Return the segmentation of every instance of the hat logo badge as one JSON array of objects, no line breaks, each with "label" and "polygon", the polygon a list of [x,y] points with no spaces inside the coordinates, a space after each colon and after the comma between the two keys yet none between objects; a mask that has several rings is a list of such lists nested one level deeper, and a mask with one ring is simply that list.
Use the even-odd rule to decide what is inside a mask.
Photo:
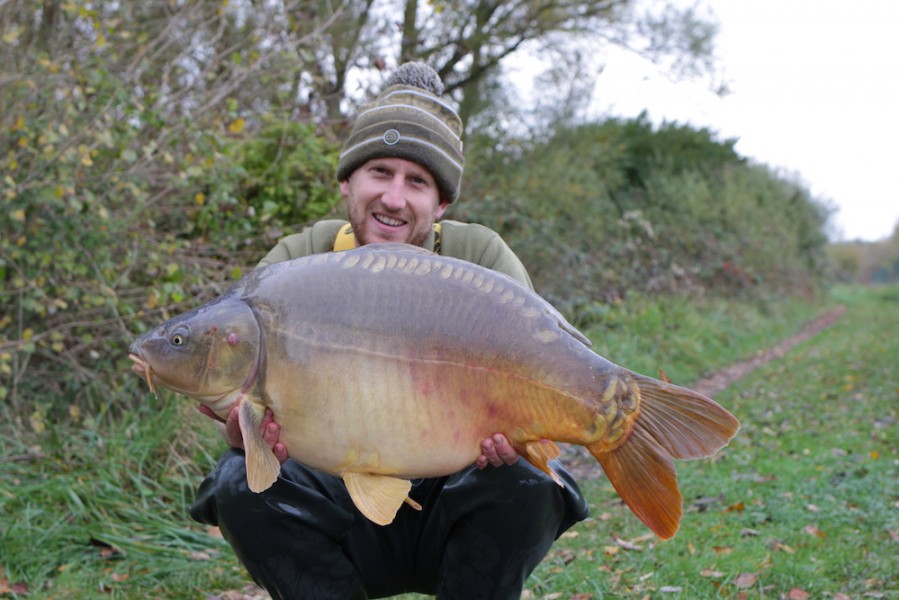
[{"label": "hat logo badge", "polygon": [[385,144],[390,145],[394,145],[398,143],[400,139],[400,133],[395,129],[388,129],[383,135],[383,140]]}]

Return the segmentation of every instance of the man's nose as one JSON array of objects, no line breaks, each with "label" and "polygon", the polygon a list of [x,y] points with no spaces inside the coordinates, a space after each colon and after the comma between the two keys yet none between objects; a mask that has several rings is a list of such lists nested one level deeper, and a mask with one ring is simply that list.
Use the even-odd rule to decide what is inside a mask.
[{"label": "man's nose", "polygon": [[382,201],[385,207],[391,210],[399,210],[404,207],[405,201],[403,179],[399,177],[395,177],[390,183],[388,187],[385,191],[382,197]]}]

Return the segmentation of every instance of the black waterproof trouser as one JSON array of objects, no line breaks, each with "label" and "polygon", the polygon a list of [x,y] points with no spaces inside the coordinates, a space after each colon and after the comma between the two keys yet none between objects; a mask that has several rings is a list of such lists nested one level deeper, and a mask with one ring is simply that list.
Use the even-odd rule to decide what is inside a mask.
[{"label": "black waterproof trouser", "polygon": [[222,457],[214,471],[203,481],[190,514],[198,522],[218,526],[254,580],[276,599],[346,599],[383,597],[408,592],[431,594],[441,599],[519,599],[526,578],[545,556],[554,540],[574,523],[587,517],[587,506],[575,482],[557,464],[553,466],[567,483],[564,489],[523,460],[511,466],[466,469],[448,477],[414,481],[410,496],[422,505],[421,512],[403,504],[392,524],[383,527],[370,522],[355,508],[340,478],[310,469],[290,459],[282,465],[281,475],[272,487],[259,495],[248,490],[243,452],[231,449]]}]

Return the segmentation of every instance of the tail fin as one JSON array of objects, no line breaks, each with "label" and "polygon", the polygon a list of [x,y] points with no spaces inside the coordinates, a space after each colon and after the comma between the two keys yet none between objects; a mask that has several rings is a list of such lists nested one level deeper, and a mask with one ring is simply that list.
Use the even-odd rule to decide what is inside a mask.
[{"label": "tail fin", "polygon": [[682,514],[682,501],[672,458],[687,459],[710,456],[728,443],[739,429],[739,423],[733,415],[712,400],[694,391],[634,373],[634,378],[640,390],[640,413],[629,436],[623,444],[611,451],[598,442],[587,447],[601,464],[608,478],[629,508],[655,533],[664,539],[669,539],[677,532]]}]

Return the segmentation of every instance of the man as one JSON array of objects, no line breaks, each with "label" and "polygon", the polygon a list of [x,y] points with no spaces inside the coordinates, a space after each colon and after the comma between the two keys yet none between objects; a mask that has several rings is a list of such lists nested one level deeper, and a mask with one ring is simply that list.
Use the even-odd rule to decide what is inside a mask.
[{"label": "man", "polygon": [[[290,461],[278,439],[279,427],[269,413],[261,425],[264,438],[283,464],[279,479],[269,490],[256,495],[247,488],[241,438],[234,411],[225,424],[225,436],[232,447],[202,484],[190,513],[197,521],[218,526],[256,582],[276,598],[339,599],[381,597],[414,591],[448,599],[519,598],[524,582],[562,532],[587,515],[587,507],[574,481],[557,466],[567,486],[563,488],[519,458],[506,437],[498,433],[482,441],[482,453],[475,465],[448,477],[414,481],[410,496],[422,505],[422,511],[401,509],[393,523],[382,528],[363,517],[354,506],[341,479]],[[444,88],[435,71],[418,62],[401,66],[375,101],[363,107],[340,157],[337,173],[350,221],[324,221],[284,239],[260,262],[260,266],[315,253],[338,251],[370,243],[405,242],[501,271],[531,287],[530,279],[520,261],[496,233],[482,226],[448,221],[434,224],[458,197],[463,167],[461,121],[453,109],[439,98]]]}]

